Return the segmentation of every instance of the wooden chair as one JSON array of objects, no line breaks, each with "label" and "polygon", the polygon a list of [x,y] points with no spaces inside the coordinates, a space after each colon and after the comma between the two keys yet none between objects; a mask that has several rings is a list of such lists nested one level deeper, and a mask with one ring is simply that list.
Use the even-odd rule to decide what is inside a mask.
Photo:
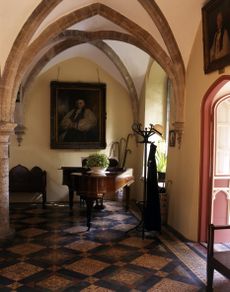
[{"label": "wooden chair", "polygon": [[47,173],[39,167],[35,166],[30,170],[24,166],[23,166],[19,164],[11,169],[9,172],[9,190],[10,194],[15,193],[28,193],[31,197],[32,193],[35,193],[42,194],[42,200],[43,208],[47,207],[46,206],[46,183]]},{"label": "wooden chair", "polygon": [[[230,250],[226,251],[215,251],[214,248],[214,240],[215,230],[223,230],[230,229],[230,225],[222,225],[216,226],[212,224],[210,224],[208,230],[208,240],[207,261],[207,291],[212,291],[213,289],[213,280],[214,270],[218,271],[220,273],[224,276],[230,279]],[[229,240],[230,242],[230,237]]]}]

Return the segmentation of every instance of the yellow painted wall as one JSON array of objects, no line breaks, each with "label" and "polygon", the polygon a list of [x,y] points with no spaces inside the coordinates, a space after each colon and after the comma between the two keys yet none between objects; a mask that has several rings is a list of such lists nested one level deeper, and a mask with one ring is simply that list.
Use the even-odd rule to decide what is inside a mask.
[{"label": "yellow painted wall", "polygon": [[[49,201],[56,201],[66,199],[67,193],[67,188],[62,185],[62,172],[58,169],[62,166],[81,166],[81,157],[84,157],[91,153],[99,150],[78,150],[50,149],[50,80],[56,80],[58,70],[60,70],[59,81],[90,82],[98,82],[97,76],[98,65],[95,64],[85,59],[76,58],[64,62],[52,68],[37,78],[35,82],[28,92],[24,99],[25,103],[25,121],[26,133],[22,145],[18,147],[15,135],[11,137],[10,154],[10,167],[20,163],[30,168],[35,165],[37,165],[46,170],[48,175],[47,186],[47,196]],[[130,100],[126,89],[124,88],[103,70],[99,68],[101,82],[107,84],[106,110],[107,114],[106,131],[107,148],[100,151],[109,155],[109,149],[112,142],[118,140],[122,137],[126,137],[131,132],[132,116]],[[128,154],[127,161],[127,166],[131,167],[135,167],[136,160],[134,160],[136,147],[132,138],[129,143],[132,148],[132,155]]]},{"label": "yellow painted wall", "polygon": [[[165,125],[165,111],[166,107],[165,103],[166,89],[166,77],[165,73],[161,67],[156,62],[152,62],[150,66],[149,72],[145,79],[145,85],[142,90],[139,102],[139,110],[140,122],[147,127],[151,124],[158,124]],[[138,200],[143,201],[143,192],[144,188],[143,184],[143,178],[144,148],[142,143],[138,143],[138,162],[137,169],[138,177],[142,179],[137,181],[136,188],[136,196]],[[160,137],[156,135],[156,137],[154,137],[154,141],[158,141]],[[137,136],[138,141],[142,141],[141,136]],[[149,143],[146,148],[149,150]],[[165,132],[164,135],[165,138]]]},{"label": "yellow painted wall", "polygon": [[[167,179],[171,180],[172,184],[169,187],[170,202],[168,223],[175,229],[186,237],[193,240],[197,240],[198,228],[199,189],[200,146],[200,130],[201,108],[202,99],[207,91],[214,81],[220,77],[218,71],[205,75],[203,69],[203,53],[202,32],[201,25],[200,25],[194,44],[190,58],[190,61],[187,70],[185,100],[185,124],[182,144],[181,149],[169,147],[169,151],[167,173]],[[230,74],[230,68],[228,65],[225,69],[224,74]]]},{"label": "yellow painted wall", "polygon": [[19,32],[25,21],[36,7],[42,0],[24,0],[16,1],[12,0],[8,1],[0,0],[0,26],[1,30],[0,39],[0,67],[3,68],[5,64],[6,59],[10,51],[12,45]]},{"label": "yellow painted wall", "polygon": [[[151,123],[154,124],[158,124],[162,125],[165,130],[166,106],[167,84],[167,77],[165,71],[161,68],[159,64],[155,62],[153,62],[149,73],[147,77],[146,83],[145,108],[145,124],[148,125]],[[165,138],[165,132],[164,135]]]}]

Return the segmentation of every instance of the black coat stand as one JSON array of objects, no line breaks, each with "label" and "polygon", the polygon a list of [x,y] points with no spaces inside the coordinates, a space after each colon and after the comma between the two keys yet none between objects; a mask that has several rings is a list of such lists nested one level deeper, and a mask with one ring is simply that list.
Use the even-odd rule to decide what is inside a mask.
[{"label": "black coat stand", "polygon": [[[143,143],[144,145],[144,176],[143,201],[138,202],[138,205],[141,211],[141,219],[137,226],[130,230],[130,231],[135,229],[138,230],[141,228],[142,234],[142,239],[144,239],[145,235],[145,229],[150,230],[152,229],[146,221],[148,217],[148,212],[153,212],[149,209],[147,197],[148,188],[150,193],[152,189],[151,184],[152,183],[153,183],[155,188],[158,187],[157,180],[157,174],[155,164],[156,166],[155,157],[155,150],[154,153],[154,159],[151,159],[152,166],[155,168],[150,170],[154,170],[156,175],[152,178],[148,176],[148,184],[147,181],[147,145],[152,143],[148,140],[153,134],[157,134],[161,136],[163,135],[151,124],[147,127],[143,128],[141,124],[139,123],[134,123],[132,127],[132,129],[137,135],[142,137],[143,138],[140,142],[139,140],[138,143]],[[156,228],[159,232],[160,231],[158,227]],[[150,203],[154,203],[153,199]],[[158,206],[156,206],[158,211]]]}]

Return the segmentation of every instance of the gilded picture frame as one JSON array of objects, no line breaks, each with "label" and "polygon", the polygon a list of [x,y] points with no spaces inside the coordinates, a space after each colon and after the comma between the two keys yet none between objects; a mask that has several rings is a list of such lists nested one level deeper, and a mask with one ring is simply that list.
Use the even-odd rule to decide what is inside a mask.
[{"label": "gilded picture frame", "polygon": [[50,144],[52,149],[104,149],[106,145],[106,84],[102,83],[91,83],[69,82],[61,82],[53,81],[50,83],[51,103],[50,116],[51,128],[51,140]]},{"label": "gilded picture frame", "polygon": [[169,133],[169,146],[171,147],[175,147],[176,143],[176,131],[174,130],[170,130]]},{"label": "gilded picture frame", "polygon": [[204,66],[204,70],[205,74],[209,73],[216,70],[221,70],[225,67],[230,64],[230,0],[212,0],[207,2],[207,3],[202,9],[203,38],[203,48]]}]

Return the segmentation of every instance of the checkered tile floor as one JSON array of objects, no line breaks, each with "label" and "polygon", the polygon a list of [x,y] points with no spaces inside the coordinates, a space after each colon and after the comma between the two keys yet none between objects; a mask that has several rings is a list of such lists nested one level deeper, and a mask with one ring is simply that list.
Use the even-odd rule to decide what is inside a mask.
[{"label": "checkered tile floor", "polygon": [[[11,205],[11,221],[15,231],[14,237],[6,242],[2,242],[0,246],[0,291],[40,291],[44,292],[53,291],[96,291],[100,292],[109,291],[159,291],[163,292],[184,291],[205,291],[205,257],[200,251],[196,251],[188,245],[182,243],[169,232],[165,230],[157,237],[147,232],[144,241],[137,232],[125,232],[137,225],[137,220],[130,213],[125,211],[119,202],[107,201],[105,210],[93,210],[92,226],[90,232],[86,231],[85,207],[74,206],[74,214],[70,216],[68,206],[48,206],[44,211],[39,205]],[[203,267],[203,271],[194,272],[194,266]],[[191,254],[195,255],[191,262]]]}]

